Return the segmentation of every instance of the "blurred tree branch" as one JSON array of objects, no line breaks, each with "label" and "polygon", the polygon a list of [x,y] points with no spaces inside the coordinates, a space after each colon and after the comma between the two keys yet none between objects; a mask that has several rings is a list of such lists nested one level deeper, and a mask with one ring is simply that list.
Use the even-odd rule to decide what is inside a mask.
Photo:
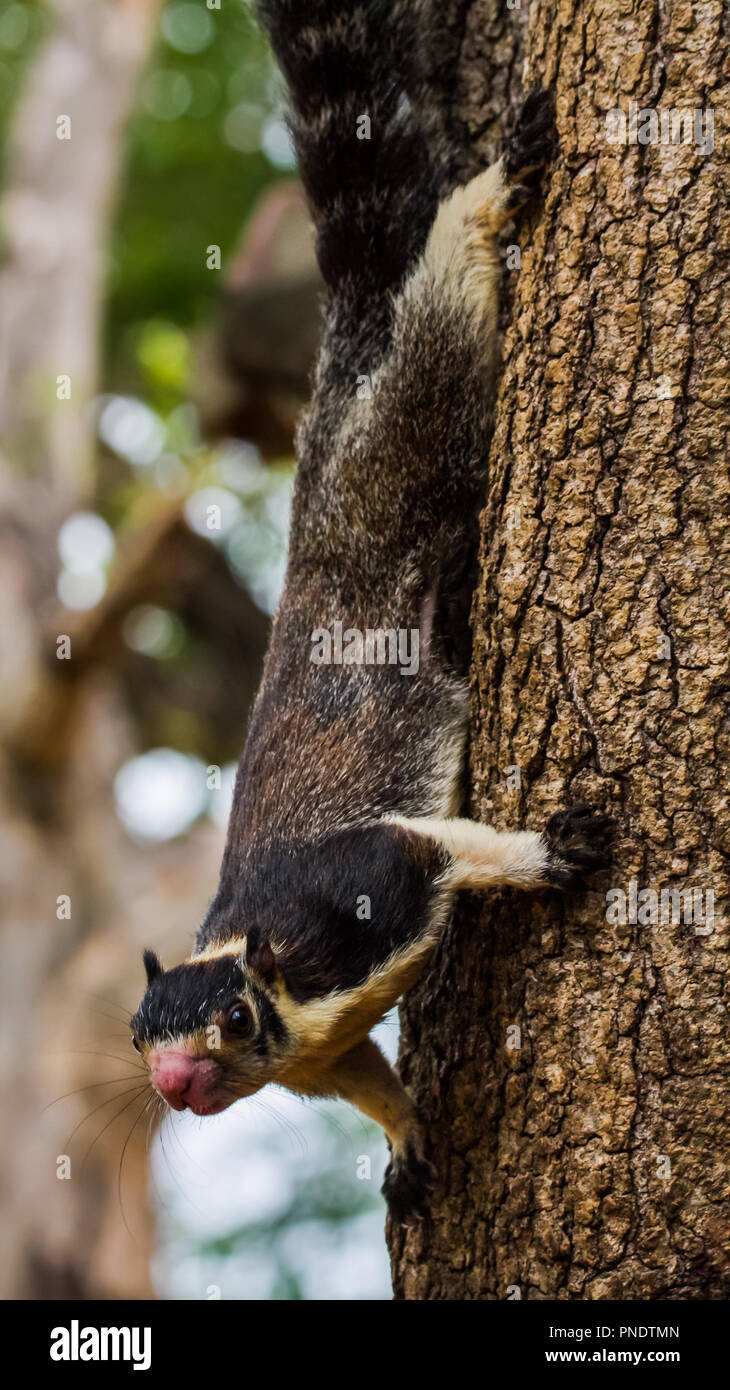
[{"label": "blurred tree branch", "polygon": [[[57,523],[93,486],[93,441],[85,411],[97,387],[99,314],[104,275],[107,226],[118,183],[123,133],[139,72],[147,54],[163,0],[50,0],[53,30],[36,59],[15,116],[10,153],[10,172],[2,204],[5,250],[0,282],[0,415],[6,447],[22,457],[36,487],[30,496],[43,511],[29,513],[38,521]],[[59,402],[56,395],[58,376],[70,378],[71,399]]]},{"label": "blurred tree branch", "polygon": [[319,300],[323,288],[315,258],[311,223],[300,185],[291,180],[280,183],[264,194],[245,229],[227,274],[218,324],[202,335],[198,343],[194,390],[205,434],[209,439],[231,434],[254,441],[267,457],[287,456],[291,451],[296,417],[309,396],[309,382],[319,339]]},{"label": "blurred tree branch", "polygon": [[[115,1014],[126,982],[130,1007],[138,988],[138,952],[143,940],[182,944],[205,900],[219,851],[219,832],[203,824],[183,843],[141,851],[127,838],[115,814],[111,790],[114,773],[137,747],[125,694],[144,662],[125,650],[121,626],[130,607],[145,600],[186,607],[194,614],[207,602],[226,633],[231,720],[239,693],[241,718],[265,637],[266,622],[231,577],[220,554],[185,527],[176,505],[131,541],[100,611],[74,621],[72,660],[57,663],[56,536],[61,520],[93,497],[94,459],[88,405],[97,389],[99,318],[109,219],[120,168],[123,132],[138,75],[149,49],[162,0],[53,0],[53,30],[32,64],[16,115],[9,172],[2,208],[7,248],[0,276],[0,409],[4,441],[0,482],[0,612],[6,655],[0,678],[0,789],[4,826],[0,863],[3,891],[2,1101],[6,1138],[1,1161],[4,1293],[33,1297],[139,1297],[148,1293],[153,1229],[147,1204],[144,1135],[138,1128],[131,1141],[125,1207],[134,1237],[126,1231],[116,1195],[120,1131],[106,1130],[81,1167],[85,1131],[72,1149],[71,1181],[59,1181],[55,1170],[75,1121],[87,1116],[90,1102],[78,1094],[42,1113],[44,1104],[74,1088],[98,1082],[135,1066],[123,1025],[116,1046],[100,1041],[114,1026],[96,1014],[85,992],[101,993]],[[127,1048],[129,1059],[113,1071],[97,1052]],[[59,117],[68,117],[70,140],[57,139]],[[57,391],[57,378],[69,378],[71,391]]]}]

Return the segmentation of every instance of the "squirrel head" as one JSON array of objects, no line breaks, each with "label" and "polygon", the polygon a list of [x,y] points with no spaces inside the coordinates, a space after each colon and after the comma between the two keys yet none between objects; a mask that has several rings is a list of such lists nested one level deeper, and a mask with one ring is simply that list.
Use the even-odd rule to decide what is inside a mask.
[{"label": "squirrel head", "polygon": [[241,938],[215,946],[167,971],[155,953],[148,950],[143,955],[148,988],[131,1022],[133,1044],[147,1065],[153,1087],[174,1110],[189,1109],[200,1116],[218,1113],[240,1098],[251,1095],[272,1079],[286,1039],[286,1029],[277,1011],[272,986],[276,977],[275,955],[269,943]]}]

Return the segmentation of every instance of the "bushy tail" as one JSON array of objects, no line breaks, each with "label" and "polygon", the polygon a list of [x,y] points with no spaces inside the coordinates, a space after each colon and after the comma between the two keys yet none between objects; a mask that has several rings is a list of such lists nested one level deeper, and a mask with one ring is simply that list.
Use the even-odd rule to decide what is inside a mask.
[{"label": "bushy tail", "polygon": [[258,9],[288,83],[292,106],[291,119],[300,172],[311,206],[317,233],[317,253],[323,276],[334,297],[346,297],[351,311],[368,312],[379,295],[396,287],[423,246],[436,207],[437,195],[426,143],[405,96],[410,58],[414,50],[413,13],[418,8],[407,0],[258,0]]}]

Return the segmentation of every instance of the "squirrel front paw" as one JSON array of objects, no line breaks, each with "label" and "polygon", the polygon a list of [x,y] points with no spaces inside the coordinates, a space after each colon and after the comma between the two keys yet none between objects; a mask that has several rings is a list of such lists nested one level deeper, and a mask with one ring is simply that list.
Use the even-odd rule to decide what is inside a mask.
[{"label": "squirrel front paw", "polygon": [[545,872],[546,881],[565,890],[579,886],[587,873],[609,866],[611,861],[610,844],[616,826],[611,816],[596,813],[594,808],[586,803],[578,803],[551,816],[542,837],[548,852],[548,860]]},{"label": "squirrel front paw", "polygon": [[504,212],[506,216],[512,216],[537,193],[542,170],[549,163],[556,146],[553,97],[550,92],[538,89],[530,93],[524,101],[511,134],[505,144],[503,156],[504,176],[508,191]]},{"label": "squirrel front paw", "polygon": [[423,1218],[435,1180],[435,1168],[425,1156],[422,1143],[418,1141],[408,1141],[403,1147],[393,1151],[381,1190],[386,1199],[392,1220],[397,1224],[410,1225]]},{"label": "squirrel front paw", "polygon": [[506,176],[509,182],[527,184],[531,187],[536,183],[540,172],[550,160],[556,145],[553,96],[550,91],[535,89],[525,98],[516,119],[511,133],[506,140],[503,154]]}]

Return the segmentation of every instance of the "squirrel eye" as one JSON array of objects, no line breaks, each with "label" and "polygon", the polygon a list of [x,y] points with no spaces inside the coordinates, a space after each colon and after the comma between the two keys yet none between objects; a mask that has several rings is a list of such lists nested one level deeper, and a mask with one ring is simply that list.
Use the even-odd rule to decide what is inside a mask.
[{"label": "squirrel eye", "polygon": [[141,1048],[136,1035],[132,1034],[131,1037],[132,1043],[136,1051],[139,1053],[141,1052]]},{"label": "squirrel eye", "polygon": [[236,1036],[243,1037],[250,1036],[254,1030],[253,1014],[247,1005],[238,1003],[230,1011],[226,1020],[226,1031]]}]

